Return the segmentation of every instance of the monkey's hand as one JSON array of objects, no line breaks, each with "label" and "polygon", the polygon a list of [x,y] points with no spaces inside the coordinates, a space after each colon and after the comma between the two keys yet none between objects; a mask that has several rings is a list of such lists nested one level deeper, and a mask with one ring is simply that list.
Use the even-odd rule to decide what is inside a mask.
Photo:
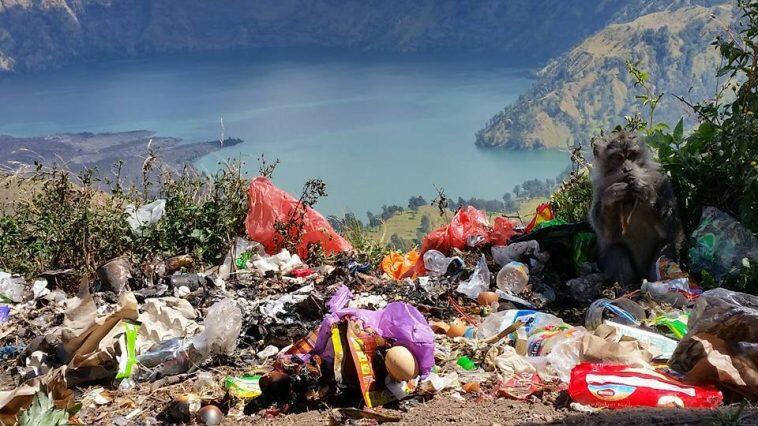
[{"label": "monkey's hand", "polygon": [[629,189],[633,195],[635,199],[648,204],[652,206],[656,204],[656,192],[653,186],[647,182],[642,179],[636,178],[632,178],[629,183]]},{"label": "monkey's hand", "polygon": [[617,182],[607,187],[604,192],[604,197],[601,199],[606,206],[614,204],[626,198],[628,194],[629,184],[625,182]]}]

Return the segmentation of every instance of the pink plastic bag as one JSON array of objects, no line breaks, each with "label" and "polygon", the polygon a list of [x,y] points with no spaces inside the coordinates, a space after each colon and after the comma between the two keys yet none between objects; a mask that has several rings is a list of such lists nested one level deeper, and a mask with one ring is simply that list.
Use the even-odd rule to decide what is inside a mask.
[{"label": "pink plastic bag", "polygon": [[[250,239],[263,245],[267,253],[271,255],[279,253],[283,247],[281,237],[274,228],[275,221],[285,222],[292,217],[299,217],[299,213],[291,215],[298,205],[298,200],[274,185],[266,178],[261,176],[252,180],[249,190],[249,208],[245,223],[247,232]],[[306,260],[308,253],[308,245],[312,243],[319,243],[327,254],[352,250],[352,246],[335,231],[324,217],[313,209],[308,207],[303,217],[302,233],[297,250],[300,257]]]}]

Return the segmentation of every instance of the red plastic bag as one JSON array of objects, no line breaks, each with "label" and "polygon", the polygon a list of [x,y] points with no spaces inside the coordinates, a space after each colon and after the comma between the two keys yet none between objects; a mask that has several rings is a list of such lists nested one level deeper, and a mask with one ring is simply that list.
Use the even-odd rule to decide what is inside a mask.
[{"label": "red plastic bag", "polygon": [[643,406],[650,407],[714,408],[722,404],[723,396],[715,387],[692,386],[648,368],[640,368],[623,365],[581,363],[572,369],[568,391],[571,398],[578,403],[596,407],[619,408]]},{"label": "red plastic bag", "polygon": [[513,223],[502,217],[495,218],[494,228],[489,226],[487,214],[471,206],[468,206],[459,210],[448,225],[443,226],[429,233],[423,240],[419,259],[412,271],[414,275],[420,276],[425,274],[423,259],[423,254],[432,249],[437,250],[446,255],[450,255],[453,248],[461,250],[467,247],[472,247],[487,243],[503,245],[515,234]]},{"label": "red plastic bag", "polygon": [[[292,217],[299,218],[299,213],[292,215],[294,209],[298,208],[298,200],[274,185],[266,178],[261,176],[252,180],[249,190],[249,208],[245,223],[249,238],[262,244],[269,255],[277,254],[282,248],[281,236],[275,230],[274,225],[277,221],[285,222]],[[352,246],[338,234],[334,230],[323,216],[308,206],[303,218],[301,239],[297,249],[299,257],[306,259],[308,252],[308,245],[312,243],[320,243],[324,251],[328,254],[352,250]]]},{"label": "red plastic bag", "polygon": [[514,229],[515,223],[504,217],[496,217],[490,234],[489,239],[492,245],[506,245],[508,242],[516,233]]}]

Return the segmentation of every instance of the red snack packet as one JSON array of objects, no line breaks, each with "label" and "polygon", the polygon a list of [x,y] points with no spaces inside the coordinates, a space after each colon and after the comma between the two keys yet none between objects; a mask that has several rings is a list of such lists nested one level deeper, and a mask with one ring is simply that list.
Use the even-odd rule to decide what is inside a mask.
[{"label": "red snack packet", "polygon": [[572,369],[568,391],[572,399],[579,403],[596,407],[616,408],[635,407],[666,407],[711,408],[719,406],[723,400],[722,393],[713,387],[692,386],[653,370],[622,365],[582,363]]}]

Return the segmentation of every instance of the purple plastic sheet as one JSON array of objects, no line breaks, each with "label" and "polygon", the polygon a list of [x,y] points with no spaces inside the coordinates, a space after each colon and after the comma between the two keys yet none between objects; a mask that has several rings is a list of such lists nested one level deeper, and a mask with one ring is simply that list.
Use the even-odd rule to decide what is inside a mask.
[{"label": "purple plastic sheet", "polygon": [[352,297],[352,293],[346,286],[341,285],[328,303],[330,313],[325,316],[320,326],[316,343],[312,352],[331,362],[333,361],[333,349],[331,341],[331,330],[334,325],[346,318],[356,318],[379,333],[383,338],[405,347],[413,354],[419,365],[421,376],[426,376],[434,365],[434,333],[425,318],[415,307],[404,302],[392,302],[382,309],[375,311],[363,309],[347,308],[347,304]]},{"label": "purple plastic sheet", "polygon": [[10,307],[6,305],[0,305],[0,323],[3,322],[7,321],[10,315]]}]

